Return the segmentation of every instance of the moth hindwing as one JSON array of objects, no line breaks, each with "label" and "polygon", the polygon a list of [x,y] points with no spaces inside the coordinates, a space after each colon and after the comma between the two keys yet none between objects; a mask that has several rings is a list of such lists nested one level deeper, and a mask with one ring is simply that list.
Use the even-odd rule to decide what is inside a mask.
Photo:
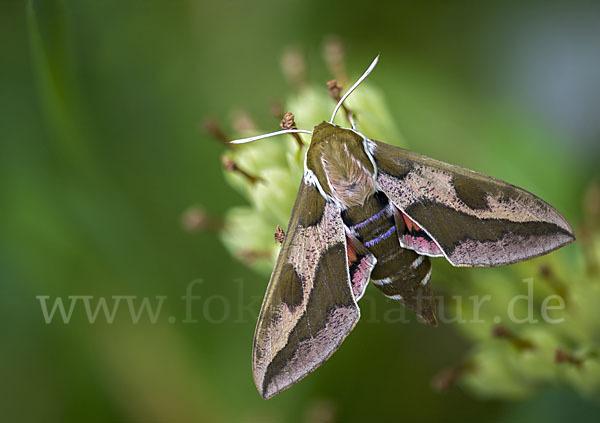
[{"label": "moth hindwing", "polygon": [[258,391],[267,399],[297,382],[324,362],[339,346],[358,321],[360,314],[357,302],[363,294],[369,280],[387,296],[402,303],[431,325],[436,325],[435,308],[429,281],[431,274],[430,257],[445,257],[454,266],[494,266],[512,263],[547,253],[574,240],[572,229],[560,213],[542,200],[522,189],[496,179],[425,157],[406,150],[368,139],[357,132],[325,122],[315,127],[306,158],[305,170],[280,253],[270,280],[258,320],[253,346],[253,372]]}]

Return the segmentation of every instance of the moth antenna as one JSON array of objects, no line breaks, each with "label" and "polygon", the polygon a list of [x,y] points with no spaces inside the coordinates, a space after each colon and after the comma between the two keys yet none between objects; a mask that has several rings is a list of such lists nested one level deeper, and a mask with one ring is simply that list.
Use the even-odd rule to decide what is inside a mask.
[{"label": "moth antenna", "polygon": [[230,141],[231,144],[240,144],[247,143],[255,141],[262,139],[279,135],[283,134],[296,133],[303,133],[312,135],[311,131],[296,129],[287,129],[274,132],[256,136],[247,138],[238,139]]},{"label": "moth antenna", "polygon": [[333,121],[339,109],[342,105],[345,100],[363,81],[372,71],[377,64],[379,59],[379,54],[373,61],[368,68],[358,80],[354,84],[344,95],[340,100],[336,106],[334,110],[331,118],[329,122],[333,124]]},{"label": "moth antenna", "polygon": [[[337,102],[340,102],[341,98],[340,93],[342,88],[335,79],[327,82],[327,86],[329,91],[330,96]],[[355,120],[354,113],[344,104],[342,104],[341,107],[345,112],[348,120],[351,123],[352,129],[357,130],[357,126]]]}]

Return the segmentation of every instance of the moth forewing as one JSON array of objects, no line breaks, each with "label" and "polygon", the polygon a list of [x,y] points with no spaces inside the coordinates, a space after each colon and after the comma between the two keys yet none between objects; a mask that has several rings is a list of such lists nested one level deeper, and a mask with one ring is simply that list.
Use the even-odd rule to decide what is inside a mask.
[{"label": "moth forewing", "polygon": [[[378,186],[396,206],[420,227],[426,235],[427,241],[433,241],[442,251],[447,259],[455,266],[483,266],[488,267],[509,264],[546,254],[571,242],[575,239],[571,228],[565,218],[554,208],[536,196],[518,187],[485,175],[436,160],[396,147],[372,140],[374,157],[379,169]],[[426,253],[411,245],[417,252]]]},{"label": "moth forewing", "polygon": [[[257,388],[264,398],[269,398],[297,382],[325,361],[336,350],[360,318],[350,278],[346,235],[338,206],[322,197],[316,186],[303,178],[281,250],[267,289],[259,317],[254,339],[253,358],[253,374]],[[371,271],[363,265],[364,273],[367,281]]]}]

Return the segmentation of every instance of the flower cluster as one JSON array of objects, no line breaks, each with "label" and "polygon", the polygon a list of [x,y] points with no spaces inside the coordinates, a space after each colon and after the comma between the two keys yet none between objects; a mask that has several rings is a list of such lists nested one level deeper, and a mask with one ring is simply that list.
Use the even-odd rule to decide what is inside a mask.
[{"label": "flower cluster", "polygon": [[[443,386],[451,376],[469,390],[485,397],[521,398],[529,395],[544,387],[556,385],[567,385],[587,397],[597,397],[600,392],[600,275],[598,267],[600,260],[600,229],[597,225],[600,215],[600,193],[593,186],[588,193],[586,224],[577,231],[579,241],[570,248],[536,259],[514,265],[502,272],[477,269],[466,283],[452,285],[453,295],[468,295],[476,291],[479,296],[488,295],[493,300],[480,309],[478,317],[483,323],[459,324],[454,325],[472,341],[474,346],[463,363],[441,374],[435,382]],[[464,301],[461,312],[463,316],[473,314],[472,303]],[[512,317],[507,315],[507,306],[512,301],[516,306]]]}]

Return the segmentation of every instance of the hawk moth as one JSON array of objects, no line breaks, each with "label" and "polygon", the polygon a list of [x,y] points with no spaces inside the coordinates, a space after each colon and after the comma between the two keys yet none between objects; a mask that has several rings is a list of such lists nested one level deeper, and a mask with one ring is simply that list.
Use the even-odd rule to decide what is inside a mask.
[{"label": "hawk moth", "polygon": [[336,113],[346,98],[372,70],[377,62],[378,58],[338,102],[331,119],[316,126],[312,132],[294,129],[233,141],[243,143],[288,132],[310,133],[313,137],[305,155],[304,172],[281,249],[264,298],[255,333],[253,349],[253,376],[260,395],[270,398],[303,378],[329,358],[355,326],[360,316],[358,302],[363,295],[369,280],[387,296],[402,303],[428,324],[436,325],[435,305],[429,281],[432,269],[429,257],[443,257],[455,266],[488,267],[510,264],[545,254],[574,241],[573,231],[563,216],[549,204],[525,190],[497,179],[371,139],[359,132],[351,116],[352,128],[342,128],[332,123]]}]

